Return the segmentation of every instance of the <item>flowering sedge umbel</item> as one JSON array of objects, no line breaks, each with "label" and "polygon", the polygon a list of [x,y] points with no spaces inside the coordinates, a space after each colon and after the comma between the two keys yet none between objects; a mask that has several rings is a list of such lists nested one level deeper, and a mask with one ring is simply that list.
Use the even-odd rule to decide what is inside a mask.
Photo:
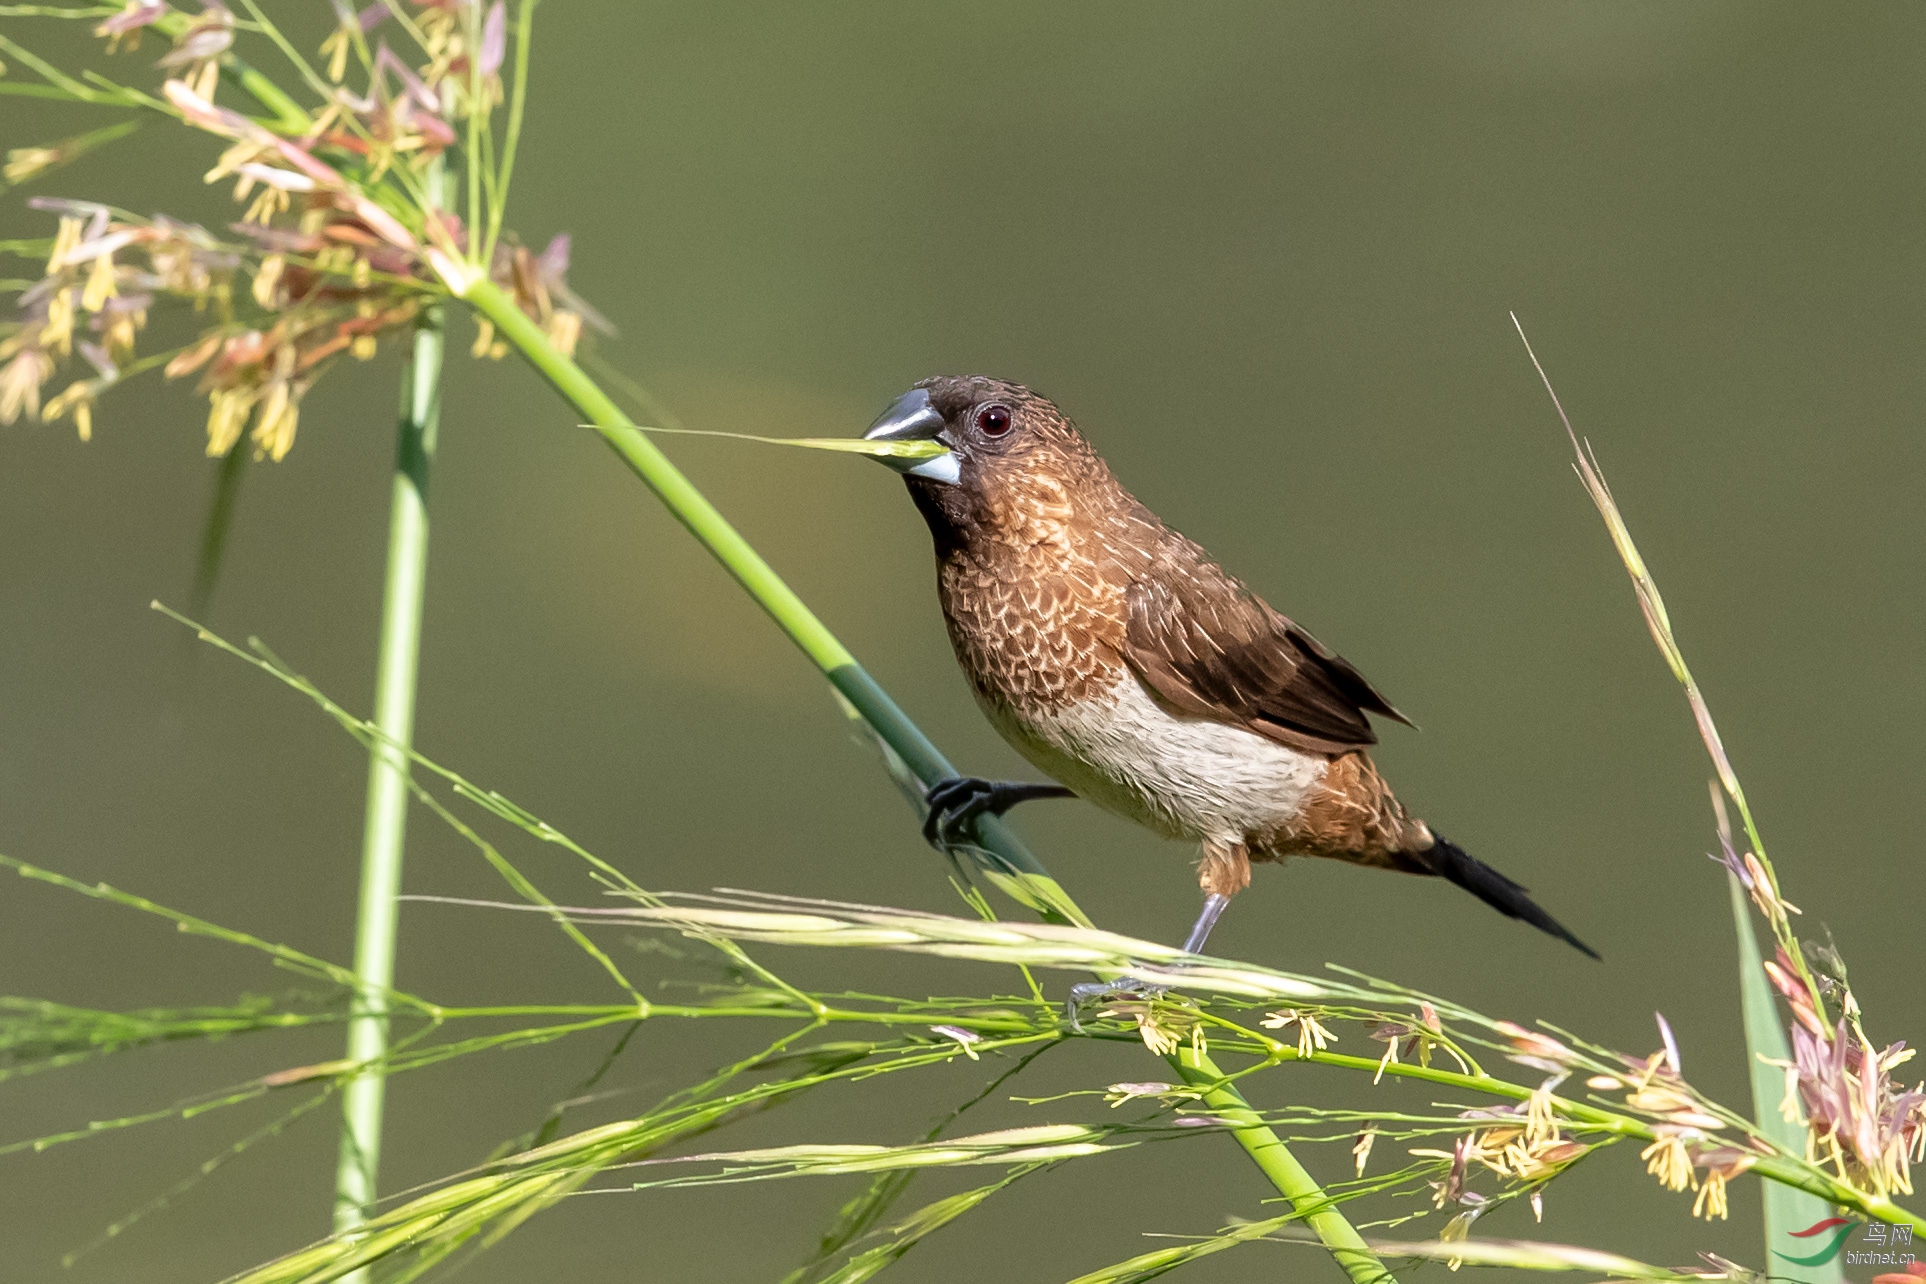
[{"label": "flowering sedge umbel", "polygon": [[[47,422],[71,415],[83,440],[91,436],[93,403],[131,373],[164,361],[169,378],[201,372],[201,392],[209,398],[208,452],[222,456],[236,444],[250,420],[256,453],[279,460],[293,443],[301,399],[330,357],[344,350],[371,357],[376,336],[410,322],[419,306],[419,292],[384,282],[355,286],[352,267],[334,247],[343,243],[320,234],[276,239],[265,254],[260,240],[221,241],[200,227],[164,218],[141,220],[113,217],[104,206],[38,200],[34,205],[61,216],[42,279],[20,296],[18,326],[0,346],[0,424],[37,411]],[[184,305],[214,321],[199,339],[176,352],[138,358],[138,340],[155,305],[163,298]],[[90,370],[42,404],[41,390],[62,365],[78,355]],[[274,288],[237,299],[237,281],[252,266],[255,281],[272,280]],[[351,221],[313,219],[322,228],[352,225]]]},{"label": "flowering sedge umbel", "polygon": [[[1494,1121],[1459,1135],[1450,1151],[1427,1148],[1410,1148],[1413,1156],[1449,1161],[1442,1178],[1432,1183],[1434,1207],[1459,1206],[1466,1225],[1487,1210],[1491,1200],[1469,1189],[1468,1183],[1474,1164],[1515,1185],[1514,1192],[1528,1190],[1537,1198],[1540,1187],[1586,1155],[1593,1146],[1563,1134],[1551,1094],[1560,1080],[1554,1078],[1541,1085],[1524,1103],[1464,1111],[1460,1118]],[[1360,1141],[1364,1154],[1369,1155],[1369,1145]]]},{"label": "flowering sedge umbel", "polygon": [[1926,1083],[1904,1090],[1894,1083],[1890,1072],[1914,1054],[1901,1042],[1876,1051],[1855,1024],[1837,1026],[1832,1040],[1799,1025],[1792,1029],[1793,1060],[1789,1094],[1808,1122],[1808,1158],[1831,1167],[1844,1180],[1882,1195],[1911,1193],[1910,1164],[1926,1156]]},{"label": "flowering sedge umbel", "polygon": [[[206,452],[225,456],[246,436],[257,457],[280,460],[294,443],[304,396],[337,358],[371,359],[385,339],[412,330],[424,306],[448,292],[446,264],[473,264],[509,292],[559,349],[572,353],[585,327],[608,328],[566,285],[570,241],[558,235],[538,254],[499,232],[501,192],[491,190],[486,236],[440,205],[434,167],[467,123],[499,103],[507,36],[505,5],[465,0],[426,0],[406,27],[422,40],[420,65],[365,37],[392,14],[376,6],[360,14],[342,3],[321,103],[306,112],[282,100],[274,127],[214,102],[220,72],[243,25],[217,0],[189,13],[155,0],[133,0],[94,29],[113,48],[132,48],[144,27],[155,26],[173,43],[158,65],[171,73],[154,102],[191,127],[227,140],[205,181],[229,184],[243,216],[223,233],[160,216],[144,220],[86,202],[35,201],[59,220],[42,277],[20,296],[13,325],[0,329],[0,423],[71,418],[83,440],[92,437],[95,404],[106,390],[157,365],[171,378],[195,377],[207,401]],[[138,352],[151,311],[167,303],[205,319],[199,337],[173,352]],[[16,149],[9,157],[9,180],[30,176],[131,127],[116,126],[51,147]],[[360,58],[367,77],[359,94],[343,83],[351,51]],[[485,325],[476,355],[505,354]],[[84,363],[63,388],[47,386],[75,363]]]},{"label": "flowering sedge umbel", "polygon": [[1433,1049],[1441,1047],[1455,1060],[1463,1073],[1471,1073],[1471,1067],[1460,1052],[1444,1037],[1442,1024],[1435,1008],[1428,1002],[1420,1002],[1420,1019],[1415,1023],[1401,1020],[1382,1022],[1368,1036],[1373,1040],[1385,1043],[1385,1050],[1380,1057],[1374,1084],[1381,1081],[1387,1068],[1405,1061],[1414,1061],[1425,1069],[1431,1065]]}]

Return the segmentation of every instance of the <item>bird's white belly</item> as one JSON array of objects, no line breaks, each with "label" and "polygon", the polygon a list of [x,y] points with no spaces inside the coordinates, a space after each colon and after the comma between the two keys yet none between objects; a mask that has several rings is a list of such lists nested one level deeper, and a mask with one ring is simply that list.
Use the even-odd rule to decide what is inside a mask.
[{"label": "bird's white belly", "polygon": [[1207,719],[1179,716],[1160,706],[1134,674],[1127,672],[1108,692],[1038,716],[1019,717],[1009,708],[985,707],[1000,733],[1040,768],[1091,801],[1173,837],[1240,842],[1247,833],[1281,825],[1295,818],[1326,772],[1328,758],[1287,747],[1255,733]]}]

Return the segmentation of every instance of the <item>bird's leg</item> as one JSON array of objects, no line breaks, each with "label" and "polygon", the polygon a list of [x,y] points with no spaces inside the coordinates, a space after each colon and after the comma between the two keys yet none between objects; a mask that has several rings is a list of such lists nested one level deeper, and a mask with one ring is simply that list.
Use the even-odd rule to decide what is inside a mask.
[{"label": "bird's leg", "polygon": [[1129,995],[1148,999],[1164,993],[1169,987],[1126,975],[1107,982],[1088,982],[1072,985],[1066,1004],[1066,1020],[1072,1031],[1082,1033],[1081,1010],[1088,1005],[1121,995]]},{"label": "bird's leg", "polygon": [[1213,928],[1230,901],[1229,895],[1212,893],[1207,895],[1199,915],[1183,947],[1185,953],[1196,954],[1201,952]]},{"label": "bird's leg", "polygon": [[998,781],[956,776],[937,782],[925,794],[927,810],[922,829],[925,840],[941,851],[966,843],[968,826],[978,817],[985,814],[1000,816],[1019,803],[1033,799],[1076,796],[1069,788],[1055,784]]},{"label": "bird's leg", "polygon": [[1200,887],[1206,894],[1204,905],[1184,945],[1185,952],[1194,954],[1201,951],[1216,923],[1233,896],[1250,885],[1251,870],[1247,847],[1242,841],[1211,838],[1201,844],[1198,870]]},{"label": "bird's leg", "polygon": [[[1072,986],[1067,1008],[1072,1029],[1080,1029],[1078,1022],[1079,1009],[1092,1001],[1123,993],[1153,995],[1162,992],[1169,987],[1127,976],[1108,982],[1087,982]],[[1202,909],[1183,946],[1185,953],[1195,954],[1201,951],[1212,929],[1230,902],[1230,896],[1214,893],[1207,896]]]},{"label": "bird's leg", "polygon": [[[1206,895],[1202,909],[1183,945],[1184,953],[1199,954],[1234,893],[1250,885],[1250,866],[1245,846],[1240,842],[1209,839],[1203,843],[1199,871],[1200,883]],[[1127,975],[1108,982],[1086,982],[1072,987],[1067,1005],[1067,1015],[1072,1029],[1080,1029],[1079,1009],[1090,1002],[1121,993],[1153,995],[1168,989]]]}]

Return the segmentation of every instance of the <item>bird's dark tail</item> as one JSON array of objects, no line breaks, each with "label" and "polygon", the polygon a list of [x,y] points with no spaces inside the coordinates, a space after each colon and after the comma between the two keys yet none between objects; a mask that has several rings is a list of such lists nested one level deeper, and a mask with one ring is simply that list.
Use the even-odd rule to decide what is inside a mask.
[{"label": "bird's dark tail", "polygon": [[1506,916],[1521,920],[1568,943],[1593,959],[1600,959],[1599,955],[1551,916],[1527,895],[1527,889],[1473,857],[1455,844],[1434,832],[1435,845],[1416,856],[1433,873],[1468,891]]}]

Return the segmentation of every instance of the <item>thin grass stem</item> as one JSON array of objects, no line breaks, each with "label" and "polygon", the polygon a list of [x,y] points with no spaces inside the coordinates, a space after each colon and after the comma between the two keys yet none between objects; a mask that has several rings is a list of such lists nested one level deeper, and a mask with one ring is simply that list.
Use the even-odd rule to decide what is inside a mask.
[{"label": "thin grass stem", "polygon": [[[371,744],[354,967],[360,986],[348,1032],[346,1059],[371,1068],[350,1081],[343,1094],[344,1121],[336,1177],[334,1221],[338,1231],[360,1226],[376,1196],[386,1076],[379,1064],[388,1052],[388,992],[393,980],[410,777],[409,772],[427,562],[429,472],[437,442],[443,350],[443,309],[433,306],[423,309],[403,390],[391,500],[389,551],[385,578],[374,721],[382,735]],[[439,188],[442,176],[438,164],[428,181]]]},{"label": "thin grass stem", "polygon": [[498,195],[489,212],[487,233],[479,263],[485,265],[491,263],[502,225],[524,117],[532,35],[532,19],[536,0],[520,0],[517,10],[515,68],[509,99],[507,120],[496,187]]}]

